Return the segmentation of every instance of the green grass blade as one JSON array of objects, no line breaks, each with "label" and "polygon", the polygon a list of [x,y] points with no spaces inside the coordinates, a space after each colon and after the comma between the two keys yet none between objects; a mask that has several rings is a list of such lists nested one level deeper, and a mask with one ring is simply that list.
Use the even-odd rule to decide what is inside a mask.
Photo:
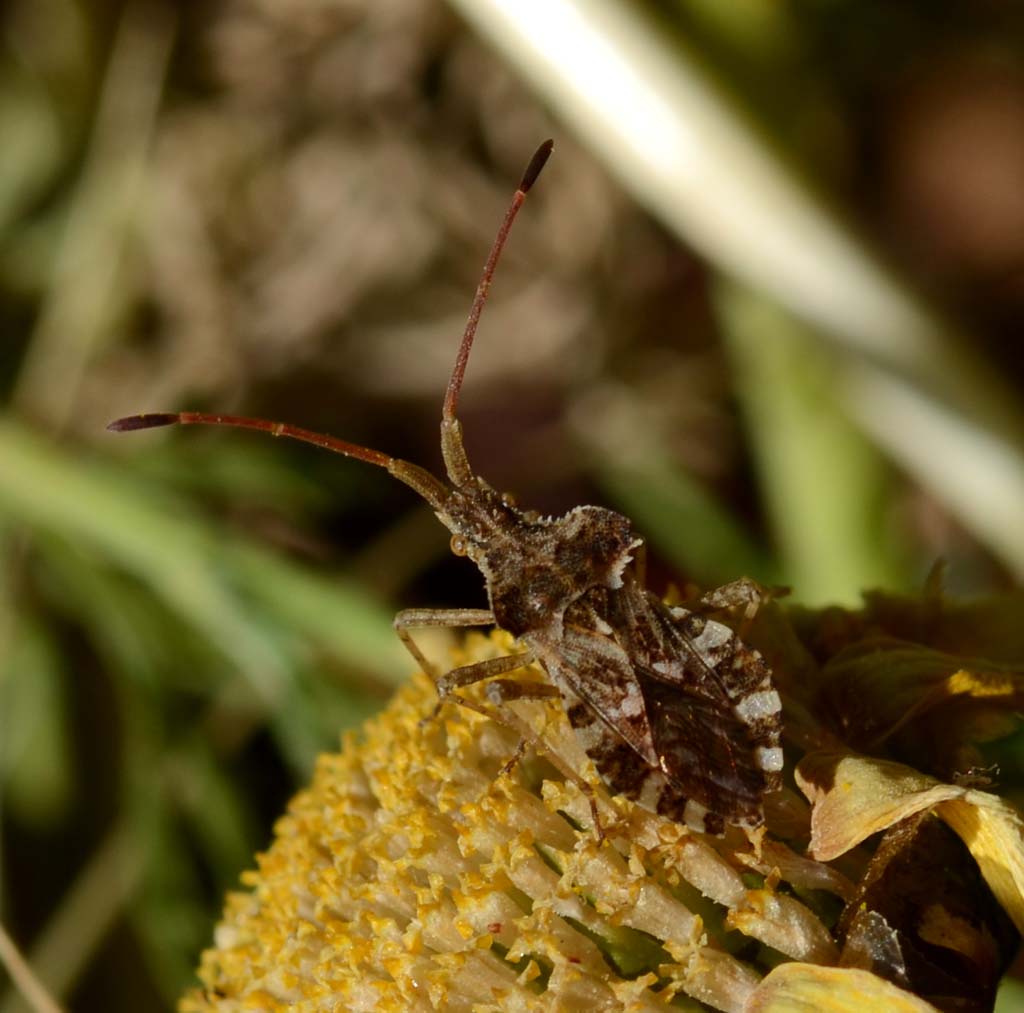
[{"label": "green grass blade", "polygon": [[763,493],[782,557],[784,582],[793,586],[799,600],[816,604],[835,603],[855,605],[865,587],[907,588],[911,583],[906,554],[897,550],[886,528],[891,519],[885,512],[890,472],[880,455],[845,416],[835,388],[835,362],[792,317],[747,290],[721,283],[718,302],[759,468]]}]

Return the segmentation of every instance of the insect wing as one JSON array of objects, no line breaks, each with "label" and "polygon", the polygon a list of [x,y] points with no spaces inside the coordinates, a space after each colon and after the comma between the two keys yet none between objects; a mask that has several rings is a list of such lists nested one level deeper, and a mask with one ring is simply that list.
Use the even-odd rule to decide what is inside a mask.
[{"label": "insect wing", "polygon": [[782,730],[781,700],[774,686],[770,669],[758,651],[748,646],[728,626],[695,613],[676,608],[670,611],[683,644],[698,658],[703,669],[714,673],[714,686],[726,694],[734,716],[745,729],[745,740],[753,751],[754,765],[766,775],[766,791],[776,790],[781,786],[782,752],[780,743]]},{"label": "insect wing", "polygon": [[555,652],[538,652],[552,680],[559,686],[567,709],[567,715],[579,741],[612,794],[625,796],[648,810],[700,830],[705,830],[704,807],[687,799],[663,771],[641,683],[628,656],[613,638],[601,631],[569,626]]},{"label": "insect wing", "polygon": [[537,644],[535,651],[554,683],[567,694],[566,704],[570,721],[586,750],[613,791],[625,791],[603,770],[599,755],[626,750],[633,765],[657,766],[658,760],[641,686],[626,652],[611,636],[567,621],[558,645]]},{"label": "insect wing", "polygon": [[728,626],[684,610],[671,610],[636,585],[631,584],[600,598],[591,594],[570,611],[561,643],[544,658],[547,670],[567,695],[568,715],[582,744],[611,791],[698,830],[720,834],[726,824],[757,826],[762,822],[762,795],[779,787],[781,764],[779,698],[772,686],[770,671],[758,653],[742,643]]},{"label": "insect wing", "polygon": [[[625,627],[641,681],[655,745],[666,774],[682,796],[709,810],[703,821],[709,831],[718,831],[719,818],[730,824],[757,826],[763,821],[763,795],[781,787],[781,701],[772,684],[770,671],[758,652],[744,644],[728,626],[682,609],[669,610],[660,602],[645,594],[649,607],[645,614],[661,635],[636,635],[643,623]],[[689,805],[692,823],[697,819],[696,808]],[[660,644],[656,650],[649,649],[652,642]]]},{"label": "insect wing", "polygon": [[659,680],[650,679],[644,686],[655,744],[668,782],[659,800],[658,811],[667,816],[681,820],[695,829],[720,834],[726,824],[756,826],[763,822],[763,795],[772,787],[747,743],[746,727],[727,707]]}]

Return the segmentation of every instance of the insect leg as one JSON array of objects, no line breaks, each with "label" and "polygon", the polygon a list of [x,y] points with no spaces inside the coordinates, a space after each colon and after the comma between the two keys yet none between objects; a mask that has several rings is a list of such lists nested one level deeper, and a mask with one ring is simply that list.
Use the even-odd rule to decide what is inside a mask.
[{"label": "insect leg", "polygon": [[[410,629],[434,627],[455,628],[490,625],[494,623],[493,613],[487,610],[469,609],[408,609],[398,613],[392,622],[396,632],[423,672],[435,682],[440,698],[433,714],[423,720],[424,725],[435,717],[446,697],[453,695],[455,689],[529,665],[534,660],[532,654],[527,653],[490,659],[454,669],[442,676],[437,675],[435,668],[425,657],[411,635]],[[598,841],[603,841],[604,833],[593,787],[559,756],[547,748],[529,726],[510,710],[495,714],[476,702],[455,696],[459,703],[519,732],[520,742],[510,760],[502,769],[503,773],[514,768],[529,744],[546,755],[563,776],[576,785],[588,800]],[[559,697],[560,692],[556,687],[546,684],[500,679],[491,684],[495,689],[488,689],[488,698],[499,705],[519,699]]]},{"label": "insect leg", "polygon": [[[519,730],[521,737],[515,752],[502,768],[500,774],[510,773],[521,759],[528,744],[537,752],[542,753],[563,776],[577,787],[587,800],[591,811],[593,826],[599,844],[604,840],[605,835],[593,786],[554,750],[547,746],[539,736],[526,723],[516,720],[507,722]],[[562,692],[555,685],[504,679],[497,679],[487,685],[487,697],[497,705],[501,706],[517,700],[563,698]],[[502,713],[513,713],[507,710]]]},{"label": "insect leg", "polygon": [[433,627],[458,628],[490,625],[494,623],[494,617],[492,611],[477,609],[408,609],[398,612],[393,621],[393,627],[406,648],[426,675],[436,684],[440,682],[436,669],[425,657],[409,631],[413,629]]},{"label": "insect leg", "polygon": [[[511,655],[488,659],[453,669],[436,681],[439,697],[443,700],[454,693],[456,689],[527,666],[534,660],[532,653],[528,652],[521,654]],[[555,688],[539,685],[536,696],[548,696],[552,694],[543,691]],[[523,685],[510,680],[501,680],[501,683],[510,683],[514,685]],[[524,693],[519,699],[529,695]],[[489,691],[489,697],[494,698]]]},{"label": "insect leg", "polygon": [[513,753],[503,766],[498,771],[498,777],[509,776],[522,759],[529,744],[527,738],[521,736]]},{"label": "insect leg", "polygon": [[713,609],[728,610],[743,608],[743,618],[748,622],[754,618],[761,605],[772,596],[772,592],[749,577],[742,577],[706,593],[700,598],[700,603]]},{"label": "insect leg", "polygon": [[487,694],[493,703],[502,704],[516,700],[529,699],[547,699],[554,698],[561,699],[562,695],[560,690],[556,686],[546,683],[537,683],[514,680],[499,679],[489,684],[487,688]]},{"label": "insect leg", "polygon": [[[486,687],[486,693],[490,701],[499,707],[516,700],[561,699],[561,692],[554,685],[504,679],[496,679]],[[513,754],[499,771],[499,776],[511,773],[522,758],[528,745],[538,749],[543,745],[531,728],[507,710],[501,710],[497,719],[520,732],[520,740]],[[521,663],[507,669],[495,667],[481,677],[485,678],[497,671],[509,671],[532,662],[532,655],[527,654],[493,659],[491,663],[516,662]],[[489,663],[482,662],[462,669],[457,669],[444,678],[455,676],[466,679],[462,684],[469,684],[469,677],[474,674],[473,670]],[[466,702],[460,697],[460,702]]]},{"label": "insect leg", "polygon": [[[456,696],[459,703],[518,733],[519,740],[513,753],[498,771],[497,777],[511,774],[524,755],[528,747],[545,756],[566,780],[576,785],[587,800],[591,811],[593,828],[599,844],[603,842],[605,835],[594,788],[554,750],[550,748],[525,719],[504,704],[519,700],[536,699],[549,699],[562,696],[557,687],[540,683],[531,683],[514,680],[497,679],[487,686],[489,700],[498,707],[493,710],[475,701]],[[529,654],[492,659],[496,662],[521,661],[528,664]],[[471,670],[477,667],[472,665],[461,671]]]},{"label": "insect leg", "polygon": [[[518,700],[561,699],[562,695],[558,687],[545,683],[536,683],[505,679],[496,679],[485,688],[490,701],[499,706]],[[521,738],[514,754],[501,769],[500,774],[510,773],[522,757],[528,744],[532,744],[536,749],[540,744],[534,733],[521,731]]]},{"label": "insect leg", "polygon": [[[532,654],[527,653],[489,659],[453,669],[443,675],[438,675],[435,667],[428,661],[410,633],[410,629],[432,627],[458,628],[494,624],[493,613],[487,610],[469,609],[411,609],[398,612],[392,624],[403,643],[424,672],[434,683],[437,689],[439,700],[431,715],[421,722],[427,724],[436,717],[442,705],[458,688],[529,665],[533,660]],[[456,697],[461,704],[489,716],[487,710],[461,697]]]},{"label": "insect leg", "polygon": [[782,587],[766,587],[749,577],[741,577],[701,596],[700,604],[718,610],[738,610],[742,607],[742,625],[738,633],[741,638],[745,637],[759,610],[765,603],[788,594],[790,589]]},{"label": "insect leg", "polygon": [[[487,685],[487,697],[499,708],[496,713],[481,705],[456,694],[456,689],[527,666],[534,660],[532,652],[525,653],[488,659],[453,669],[436,681],[439,701],[428,721],[435,717],[446,699],[453,696],[459,703],[518,732],[521,738],[511,757],[501,768],[499,775],[511,773],[529,746],[547,756],[554,766],[580,789],[587,799],[592,813],[593,823],[599,842],[603,840],[604,835],[593,787],[555,753],[549,749],[525,720],[504,705],[517,700],[561,698],[561,691],[553,685],[499,678]],[[416,610],[410,610],[416,619],[440,613],[422,613],[416,617]],[[453,614],[466,615],[465,611],[453,610]],[[402,638],[412,650],[416,646]],[[457,625],[470,625],[463,620]]]}]

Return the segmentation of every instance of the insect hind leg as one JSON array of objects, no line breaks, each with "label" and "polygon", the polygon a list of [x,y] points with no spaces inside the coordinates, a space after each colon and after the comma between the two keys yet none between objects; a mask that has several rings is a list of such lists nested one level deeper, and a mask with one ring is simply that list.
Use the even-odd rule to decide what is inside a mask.
[{"label": "insect hind leg", "polygon": [[[478,703],[452,693],[460,703],[517,732],[520,737],[514,752],[499,771],[498,776],[510,774],[522,759],[528,747],[547,758],[566,780],[576,785],[587,800],[591,813],[594,831],[600,844],[605,836],[594,787],[542,739],[527,721],[507,705],[519,701],[562,699],[562,692],[554,685],[521,680],[497,678],[487,684],[486,693],[489,702],[495,706],[493,711]],[[452,679],[453,685],[465,685],[527,665],[533,660],[532,655],[524,654],[491,659],[454,670],[441,680]]]},{"label": "insect hind leg", "polygon": [[741,618],[740,636],[745,637],[758,612],[765,604],[789,594],[791,589],[784,587],[767,587],[748,577],[741,577],[706,593],[699,600],[700,605],[711,610],[720,611],[738,612]]},{"label": "insect hind leg", "polygon": [[520,740],[513,754],[499,773],[510,773],[522,758],[528,745],[545,755],[566,779],[576,785],[587,799],[592,815],[594,830],[599,842],[604,841],[604,833],[593,786],[542,741],[535,731],[511,709],[504,706],[517,700],[557,698],[561,696],[559,689],[549,684],[510,679],[496,679],[487,686],[487,698],[495,707],[491,708],[455,693],[457,689],[525,667],[535,660],[530,652],[489,659],[453,669],[443,675],[438,674],[435,666],[428,661],[411,634],[410,630],[434,627],[454,629],[495,624],[493,613],[487,610],[469,609],[407,609],[396,614],[393,625],[403,644],[423,671],[437,686],[439,700],[432,712],[420,723],[425,725],[434,720],[445,702],[453,697],[459,704],[518,732]]},{"label": "insect hind leg", "polygon": [[[535,660],[531,652],[520,654],[503,656],[484,660],[453,669],[440,678],[436,683],[439,696],[442,701],[455,695],[455,690],[500,675],[526,667]],[[528,683],[519,683],[513,680],[502,680],[502,682],[510,682],[514,685],[532,686]],[[543,685],[537,685],[538,690],[546,689]],[[538,692],[536,696],[548,695]],[[528,695],[524,693],[522,698]]]},{"label": "insect hind leg", "polygon": [[594,787],[553,749],[524,721],[507,708],[507,704],[520,700],[557,699],[564,702],[563,691],[551,684],[527,682],[518,680],[497,679],[487,685],[487,696],[507,717],[500,720],[519,731],[521,737],[515,753],[503,767],[500,773],[510,773],[522,758],[527,746],[532,746],[535,751],[543,755],[566,779],[577,787],[587,800],[591,813],[593,829],[599,844],[606,838]]}]

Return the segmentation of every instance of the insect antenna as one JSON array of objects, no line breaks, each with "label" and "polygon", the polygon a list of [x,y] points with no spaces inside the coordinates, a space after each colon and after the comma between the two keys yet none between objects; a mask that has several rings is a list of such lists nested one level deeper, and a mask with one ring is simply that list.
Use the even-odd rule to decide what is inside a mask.
[{"label": "insect antenna", "polygon": [[450,491],[434,476],[418,465],[392,457],[382,452],[290,424],[257,418],[196,412],[148,413],[119,418],[106,426],[109,431],[122,432],[173,425],[190,425],[194,424],[224,426],[251,429],[304,442],[384,468],[391,474],[412,488],[436,509],[441,509]]},{"label": "insect antenna", "polygon": [[[173,425],[212,425],[251,429],[304,442],[381,467],[412,488],[437,510],[442,508],[449,495],[447,487],[425,469],[376,450],[290,424],[249,417],[197,412],[139,414],[120,418],[108,424],[107,430],[122,432]],[[442,450],[448,475],[456,485],[464,485],[474,478],[463,447],[460,425],[456,417],[457,402],[477,326],[500,255],[518,211],[552,151],[553,141],[547,140],[537,149],[524,173],[490,251],[475,296],[446,393],[442,418]]]},{"label": "insect antenna", "polygon": [[493,243],[483,270],[469,314],[452,373],[447,388],[442,411],[441,437],[442,453],[449,478],[457,486],[462,486],[473,480],[473,473],[464,450],[460,424],[456,416],[457,405],[469,357],[482,311],[486,301],[497,264],[518,212],[552,152],[553,140],[543,142],[532,157],[521,179]]}]

